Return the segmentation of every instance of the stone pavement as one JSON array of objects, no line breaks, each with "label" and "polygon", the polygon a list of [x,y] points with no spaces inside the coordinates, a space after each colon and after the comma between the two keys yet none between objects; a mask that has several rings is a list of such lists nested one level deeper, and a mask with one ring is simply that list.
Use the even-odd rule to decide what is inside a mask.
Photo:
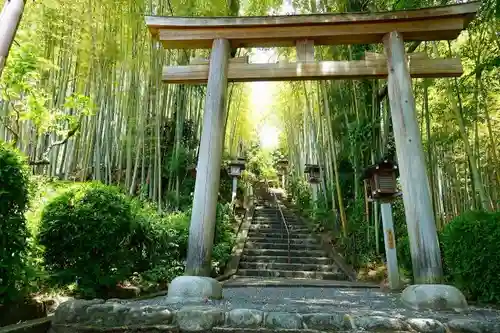
[{"label": "stone pavement", "polygon": [[164,296],[145,300],[131,301],[107,300],[83,301],[79,300],[62,304],[56,312],[53,322],[52,332],[57,333],[102,332],[141,332],[145,333],[162,332],[344,332],[368,331],[373,332],[407,332],[444,333],[448,332],[473,333],[500,333],[500,311],[493,309],[472,307],[462,312],[446,311],[418,311],[407,309],[401,304],[397,293],[386,293],[373,288],[307,287],[264,287],[260,286],[234,287],[226,286],[223,291],[223,299],[194,302],[172,303]]}]

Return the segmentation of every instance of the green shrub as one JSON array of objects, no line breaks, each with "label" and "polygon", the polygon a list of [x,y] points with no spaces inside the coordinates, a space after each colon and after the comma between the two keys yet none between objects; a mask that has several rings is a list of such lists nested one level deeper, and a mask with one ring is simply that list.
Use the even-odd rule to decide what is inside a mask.
[{"label": "green shrub", "polygon": [[[165,284],[174,277],[183,274],[188,245],[190,211],[162,214],[158,214],[157,209],[146,202],[129,198],[113,187],[97,184],[85,184],[74,187],[52,199],[44,209],[41,218],[38,241],[44,248],[45,269],[52,274],[53,282],[62,285],[67,285],[78,281],[78,287],[85,296],[99,296],[123,280],[131,280],[141,285]],[[217,208],[217,217],[213,253],[213,275],[221,274],[230,255],[234,241],[230,204],[219,204]]]},{"label": "green shrub", "polygon": [[0,238],[0,302],[4,303],[16,300],[23,295],[24,288],[26,287],[26,271],[27,241],[28,233],[24,213],[26,211],[29,199],[28,193],[29,185],[27,168],[23,159],[19,153],[4,143],[0,143]]},{"label": "green shrub", "polygon": [[370,230],[371,235],[374,235],[373,227],[367,223],[364,211],[364,201],[359,199],[347,207],[346,213],[349,218],[349,222],[347,225],[346,236],[340,234],[338,240],[341,250],[345,254],[347,261],[355,267],[361,267],[377,259],[374,246],[367,241],[367,230]]},{"label": "green shrub", "polygon": [[480,211],[471,211],[458,216],[445,226],[441,236],[443,257],[449,280],[467,296],[472,299],[483,301],[500,301],[500,281],[498,277],[500,270],[500,213],[492,213]]},{"label": "green shrub", "polygon": [[101,293],[129,276],[138,260],[136,256],[130,254],[139,252],[131,248],[132,240],[137,229],[130,202],[117,188],[98,184],[91,184],[74,187],[56,197],[46,206],[42,214],[40,225],[39,242],[45,248],[44,255],[45,267],[52,275],[54,282],[65,285],[77,281],[80,291]]},{"label": "green shrub", "polygon": [[304,210],[309,210],[312,206],[310,188],[308,184],[303,178],[297,177],[290,177],[288,185],[288,191],[291,196],[293,202],[299,209]]},{"label": "green shrub", "polygon": [[139,273],[143,279],[153,283],[163,283],[167,282],[174,277],[182,274],[184,268],[183,262],[187,248],[189,225],[189,212],[178,212],[169,214],[165,216],[161,216],[146,203],[136,203],[135,209],[138,229],[135,233],[132,242],[132,249],[136,252],[135,256],[138,260],[135,265],[135,271]]},{"label": "green shrub", "polygon": [[233,221],[232,218],[231,207],[229,203],[217,205],[216,226],[214,238],[214,244],[212,254],[212,275],[214,276],[222,274],[225,267],[231,255],[232,248],[234,244],[235,236],[232,226]]},{"label": "green shrub", "polygon": [[413,270],[412,265],[411,253],[410,249],[409,238],[407,234],[404,235],[396,239],[397,243],[396,244],[397,250],[398,264],[408,275],[412,275]]}]

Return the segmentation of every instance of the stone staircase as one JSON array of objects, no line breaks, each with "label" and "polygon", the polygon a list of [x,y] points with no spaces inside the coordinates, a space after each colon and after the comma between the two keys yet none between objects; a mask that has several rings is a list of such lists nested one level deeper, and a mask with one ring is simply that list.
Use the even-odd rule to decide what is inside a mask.
[{"label": "stone staircase", "polygon": [[280,213],[278,209],[269,205],[256,206],[252,223],[248,232],[248,236],[240,262],[236,277],[249,277],[299,279],[336,280],[347,280],[346,276],[328,256],[306,225],[292,213],[283,207],[282,210],[290,232],[290,258],[288,254],[288,239],[286,230],[282,222]]}]

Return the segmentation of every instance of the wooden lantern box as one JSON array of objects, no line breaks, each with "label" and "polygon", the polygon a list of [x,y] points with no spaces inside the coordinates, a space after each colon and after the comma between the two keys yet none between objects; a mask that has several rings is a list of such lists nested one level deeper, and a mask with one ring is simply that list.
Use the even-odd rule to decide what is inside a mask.
[{"label": "wooden lantern box", "polygon": [[368,167],[364,170],[363,178],[365,182],[365,186],[367,193],[368,200],[387,199],[393,198],[399,195],[399,191],[397,189],[397,184],[396,180],[399,175],[399,171],[397,166],[394,162],[387,160],[383,161]]},{"label": "wooden lantern box", "polygon": [[306,163],[304,172],[307,176],[308,174],[308,182],[312,184],[316,184],[320,183],[321,179],[320,169],[319,165],[311,164],[307,164]]},{"label": "wooden lantern box", "polygon": [[287,169],[289,163],[287,159],[279,159],[277,163],[278,169],[282,170],[286,170],[286,167]]},{"label": "wooden lantern box", "polygon": [[233,161],[230,163],[229,164],[229,170],[228,172],[230,176],[234,177],[238,177],[240,176],[242,171],[245,170],[245,160],[242,158],[238,158],[238,159]]}]

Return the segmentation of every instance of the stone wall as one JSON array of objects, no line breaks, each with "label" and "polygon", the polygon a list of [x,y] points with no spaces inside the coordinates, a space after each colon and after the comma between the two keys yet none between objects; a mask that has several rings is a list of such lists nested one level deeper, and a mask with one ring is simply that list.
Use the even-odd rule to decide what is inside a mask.
[{"label": "stone wall", "polygon": [[329,332],[353,332],[357,331],[372,332],[407,332],[440,333],[452,332],[463,333],[500,333],[500,322],[461,318],[453,318],[441,321],[436,319],[414,318],[400,318],[381,315],[357,315],[355,311],[351,313],[312,313],[304,314],[281,312],[265,312],[254,309],[239,309],[225,310],[215,306],[204,305],[186,306],[173,310],[165,306],[142,306],[99,300],[86,301],[82,300],[73,300],[60,305],[52,321],[51,333],[91,333],[102,332],[125,333],[139,332],[143,333],[192,332]]}]

